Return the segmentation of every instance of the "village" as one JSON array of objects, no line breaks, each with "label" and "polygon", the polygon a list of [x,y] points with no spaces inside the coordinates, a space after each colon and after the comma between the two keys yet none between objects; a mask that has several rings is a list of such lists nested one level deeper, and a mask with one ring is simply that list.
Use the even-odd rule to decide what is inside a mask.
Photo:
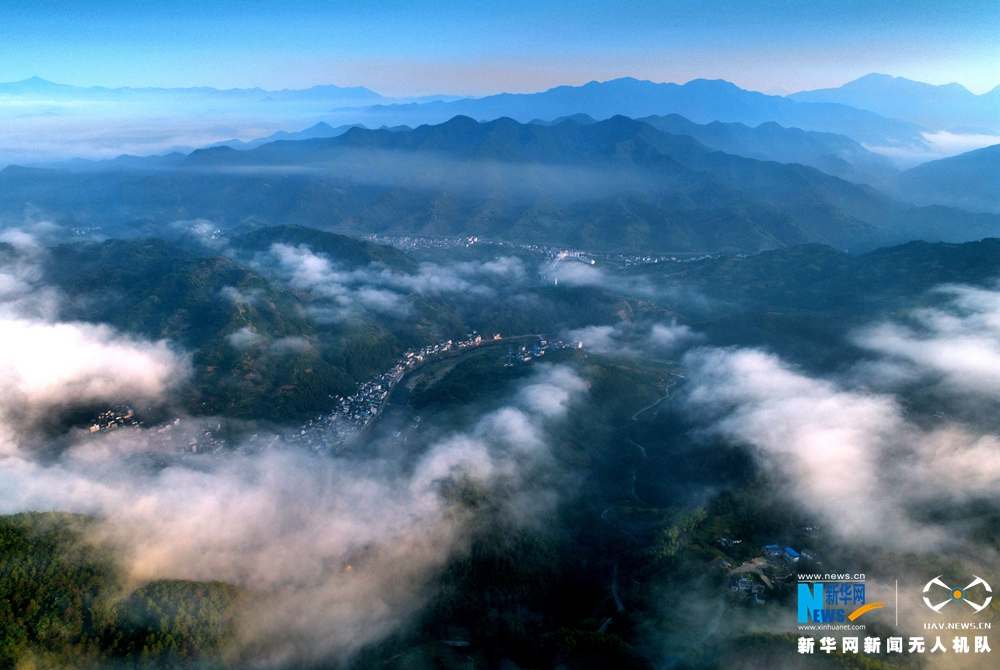
[{"label": "village", "polygon": [[123,405],[99,413],[91,423],[89,430],[91,433],[115,430],[121,427],[130,426],[137,426],[141,424],[136,420],[134,411],[131,406]]},{"label": "village", "polygon": [[[315,451],[337,451],[365,429],[383,410],[393,389],[406,373],[434,359],[443,355],[503,341],[499,332],[485,339],[478,333],[472,332],[462,341],[444,340],[418,349],[405,352],[389,370],[373,377],[359,386],[357,392],[345,398],[331,396],[336,404],[333,410],[328,414],[318,416],[300,427],[287,438],[290,442],[302,444]],[[565,348],[582,348],[582,342],[565,343],[560,340],[550,341],[540,336],[536,346],[522,345],[507,351],[507,366],[513,365],[515,360],[525,362],[543,355],[546,351]]]},{"label": "village", "polygon": [[[445,340],[405,352],[390,369],[360,384],[354,394],[346,397],[330,396],[335,404],[330,413],[317,416],[281,437],[287,442],[303,445],[314,451],[338,451],[369,426],[383,410],[395,385],[410,371],[442,356],[488,344],[497,344],[505,340],[498,332],[485,339],[473,331],[462,341]],[[226,445],[226,440],[220,436],[221,423],[217,422],[207,428],[190,419],[184,420],[178,417],[154,428],[166,442],[177,444],[181,451],[188,453],[219,453]],[[507,341],[537,338],[537,344],[512,347],[507,350],[505,367],[519,362],[528,362],[552,350],[583,347],[581,342],[550,341],[541,336],[518,336]],[[121,405],[99,413],[89,424],[89,431],[93,433],[140,425],[131,406]],[[273,435],[267,444],[261,443],[259,434],[253,434],[236,448],[240,451],[254,451],[272,446],[280,439]]]},{"label": "village", "polygon": [[599,253],[567,249],[547,245],[501,241],[481,241],[478,236],[470,236],[451,238],[418,237],[412,236],[390,236],[374,234],[363,236],[365,240],[394,247],[402,251],[410,251],[426,249],[452,249],[460,247],[470,247],[479,243],[511,248],[543,255],[548,262],[566,259],[573,259],[593,264],[599,259],[629,267],[672,262],[679,263],[693,262],[720,257],[712,254],[683,254],[684,258],[679,258],[675,255],[660,255],[617,253]]},{"label": "village", "polygon": [[[754,604],[764,604],[774,598],[776,589],[796,580],[797,568],[801,559],[821,566],[822,562],[817,553],[807,548],[798,551],[790,547],[782,547],[778,544],[768,544],[761,548],[762,555],[746,561],[736,568],[722,556],[718,556],[710,563],[717,568],[728,572],[727,586],[732,593]],[[731,548],[741,544],[741,540],[729,538],[721,538],[715,542],[724,549]]]}]

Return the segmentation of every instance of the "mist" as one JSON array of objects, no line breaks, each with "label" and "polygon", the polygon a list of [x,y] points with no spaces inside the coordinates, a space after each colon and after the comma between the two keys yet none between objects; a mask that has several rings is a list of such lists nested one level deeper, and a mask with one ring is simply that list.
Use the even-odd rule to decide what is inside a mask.
[{"label": "mist", "polygon": [[413,317],[415,312],[414,297],[435,297],[457,295],[469,300],[486,300],[497,297],[497,288],[521,285],[527,278],[527,270],[522,260],[516,257],[503,256],[487,261],[466,261],[444,264],[429,262],[420,263],[414,273],[400,272],[377,262],[358,268],[348,268],[324,254],[315,252],[306,245],[294,246],[276,243],[268,251],[255,254],[249,265],[264,275],[298,290],[307,292],[317,299],[308,312],[319,322],[349,322],[363,317],[366,312],[392,319],[405,319]]},{"label": "mist", "polygon": [[[856,344],[874,353],[843,376],[824,378],[806,373],[773,354],[757,349],[694,348],[682,360],[691,373],[685,401],[688,411],[706,423],[706,431],[749,446],[766,469],[782,482],[783,498],[806,509],[839,536],[851,542],[900,550],[938,551],[968,543],[971,526],[963,522],[963,507],[977,501],[998,503],[1000,493],[1000,439],[988,408],[997,402],[996,358],[1000,335],[1000,292],[963,286],[946,286],[937,290],[949,298],[941,307],[915,310],[910,323],[882,322],[856,331]],[[932,417],[924,407],[966,407],[966,412]],[[917,390],[919,405],[911,410]]]},{"label": "mist", "polygon": [[36,454],[34,430],[52,419],[48,414],[62,404],[113,404],[140,396],[167,403],[172,386],[187,376],[187,356],[165,342],[151,342],[118,334],[110,328],[20,315],[17,300],[34,288],[14,274],[1,275],[6,298],[0,329],[8,346],[0,363],[3,411],[0,415],[0,451],[5,473],[0,489],[0,513],[54,510],[84,513],[102,519],[92,539],[119,549],[132,584],[157,579],[222,580],[250,590],[253,604],[241,623],[237,647],[226,652],[245,663],[278,665],[323,659],[347,659],[357,650],[404,628],[430,596],[429,583],[451,557],[462,554],[476,515],[455,496],[456,487],[481,491],[518,523],[541,523],[552,511],[560,493],[549,448],[549,433],[586,391],[586,383],[570,366],[541,366],[494,409],[478,415],[467,426],[441,431],[418,451],[390,456],[367,438],[346,455],[325,457],[267,435],[214,455],[194,454],[168,436],[186,425],[195,432],[213,425],[214,418],[186,419],[181,426],[123,428],[106,434],[72,429],[57,456]]}]

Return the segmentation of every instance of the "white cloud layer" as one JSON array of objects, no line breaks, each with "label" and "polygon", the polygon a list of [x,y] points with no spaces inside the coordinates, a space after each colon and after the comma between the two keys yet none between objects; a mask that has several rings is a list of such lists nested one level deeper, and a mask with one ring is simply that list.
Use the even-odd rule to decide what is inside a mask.
[{"label": "white cloud layer", "polygon": [[802,505],[845,538],[884,547],[919,549],[961,542],[961,529],[926,520],[928,511],[952,508],[979,499],[1000,501],[1000,439],[989,430],[968,423],[944,422],[929,428],[910,420],[896,395],[864,390],[878,385],[884,388],[903,382],[937,380],[936,394],[959,402],[1000,400],[1000,292],[964,287],[944,287],[952,299],[945,307],[915,311],[913,326],[882,323],[859,333],[858,342],[883,357],[859,369],[849,382],[839,383],[806,375],[771,354],[757,350],[702,348],[689,352],[683,360],[691,372],[687,408],[710,424],[710,431],[752,447],[762,462],[787,482],[789,500]]},{"label": "white cloud layer", "polygon": [[[32,510],[64,510],[102,516],[103,538],[121,546],[133,579],[176,578],[227,581],[252,589],[258,596],[242,627],[239,653],[256,662],[274,663],[341,657],[398,629],[425,600],[427,583],[451,556],[463,550],[470,515],[448,497],[449,481],[502,492],[500,500],[516,518],[529,521],[550,510],[556,495],[533,476],[548,466],[547,425],[561,418],[587,385],[568,367],[541,365],[505,406],[480,418],[469,428],[432,444],[410,467],[390,459],[324,457],[281,446],[262,452],[235,451],[217,457],[174,454],[156,430],[135,428],[95,434],[75,433],[71,445],[54,462],[37,460],[22,448],[19,428],[0,413],[0,514]],[[162,343],[141,342],[118,335],[106,327],[21,320],[0,320],[0,337],[15,344],[0,355],[0,385],[6,397],[18,395],[21,408],[38,413],[68,394],[76,400],[109,401],[124,393],[162,394],[185,364]],[[253,343],[256,334],[240,330],[234,344]],[[298,267],[327,270],[306,256]],[[150,468],[142,457],[153,453],[161,465]]]},{"label": "white cloud layer", "polygon": [[56,320],[60,299],[57,292],[41,283],[40,257],[46,252],[35,245],[31,236],[17,230],[4,234],[5,241],[16,246],[15,255],[0,265],[0,374],[0,432],[6,434],[0,440],[0,453],[12,453],[17,447],[14,431],[32,424],[46,414],[74,405],[94,403],[111,403],[159,398],[187,377],[189,370],[188,358],[170,348],[165,341],[149,342],[118,333],[108,326]]},{"label": "white cloud layer", "polygon": [[855,338],[858,344],[882,356],[886,364],[896,367],[895,373],[901,378],[940,384],[945,392],[1000,401],[1000,292],[967,286],[944,286],[936,291],[950,298],[948,303],[940,307],[916,310],[912,315],[912,324],[884,323],[860,331]]},{"label": "white cloud layer", "polygon": [[591,351],[602,354],[636,356],[660,356],[672,354],[703,339],[686,325],[680,325],[675,322],[669,324],[637,325],[630,322],[621,322],[613,326],[589,326],[569,331],[565,334],[564,339],[581,342]]},{"label": "white cloud layer", "polygon": [[293,246],[275,243],[266,255],[258,256],[256,266],[263,271],[277,275],[291,286],[328,302],[312,308],[313,317],[327,320],[341,320],[355,317],[364,309],[384,316],[407,317],[413,312],[412,296],[460,293],[481,298],[491,297],[494,293],[487,283],[492,280],[520,281],[526,275],[522,260],[512,257],[504,257],[485,262],[464,262],[447,265],[421,263],[414,274],[396,271],[377,263],[353,270],[344,269],[325,255],[315,253],[306,245]]}]

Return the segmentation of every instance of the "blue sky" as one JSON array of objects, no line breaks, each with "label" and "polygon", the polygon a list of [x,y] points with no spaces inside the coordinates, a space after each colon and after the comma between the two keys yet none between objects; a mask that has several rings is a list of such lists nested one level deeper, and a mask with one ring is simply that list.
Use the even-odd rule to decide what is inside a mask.
[{"label": "blue sky", "polygon": [[364,85],[388,96],[442,93],[482,95],[503,91],[530,91],[622,76],[681,82],[698,77],[725,78],[749,89],[790,91],[837,85],[874,71],[936,83],[960,82],[978,94],[1000,84],[1000,2],[951,0],[947,2],[747,0],[577,2],[429,2],[284,0],[212,0],[167,2],[94,0],[4,1],[0,4],[0,82],[36,76],[75,85],[303,88],[317,84]]}]

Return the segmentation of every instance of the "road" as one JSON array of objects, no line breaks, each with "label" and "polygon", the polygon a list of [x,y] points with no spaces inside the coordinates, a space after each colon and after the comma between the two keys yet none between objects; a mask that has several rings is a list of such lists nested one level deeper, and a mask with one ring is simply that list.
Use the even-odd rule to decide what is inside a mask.
[{"label": "road", "polygon": [[642,408],[632,415],[631,420],[636,421],[638,416],[642,413],[649,409],[653,408],[661,402],[669,397],[669,389],[672,384],[667,388],[667,393],[662,397],[650,404]]}]

